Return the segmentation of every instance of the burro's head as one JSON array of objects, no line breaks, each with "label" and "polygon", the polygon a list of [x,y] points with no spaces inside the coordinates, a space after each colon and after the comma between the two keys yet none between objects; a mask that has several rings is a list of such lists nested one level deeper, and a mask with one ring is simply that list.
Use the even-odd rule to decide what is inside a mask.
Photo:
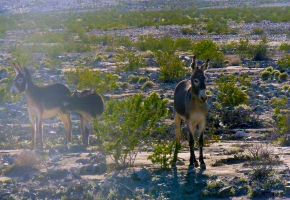
[{"label": "burro's head", "polygon": [[29,72],[27,68],[22,68],[18,63],[16,64],[14,63],[13,65],[16,75],[13,81],[12,85],[10,89],[10,92],[13,94],[18,94],[24,92],[28,87],[29,82],[30,80],[30,76]]},{"label": "burro's head", "polygon": [[192,67],[192,74],[190,79],[191,81],[192,89],[192,93],[201,100],[205,102],[207,98],[206,94],[205,73],[204,73],[205,71],[208,67],[209,63],[209,59],[207,59],[205,63],[203,65],[199,66],[197,64],[196,58],[194,55],[192,58],[191,69]]}]

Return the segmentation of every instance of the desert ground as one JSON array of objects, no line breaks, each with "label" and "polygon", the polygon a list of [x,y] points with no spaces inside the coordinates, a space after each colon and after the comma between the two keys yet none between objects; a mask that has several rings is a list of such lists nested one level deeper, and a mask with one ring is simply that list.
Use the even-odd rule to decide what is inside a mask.
[{"label": "desert ground", "polygon": [[[53,1],[27,1],[3,1],[0,6],[0,199],[285,199],[290,198],[290,143],[289,138],[290,78],[290,11],[288,1],[210,1],[143,1],[128,0],[120,1]],[[71,91],[89,89],[96,91],[104,98],[105,112],[91,123],[93,131],[88,148],[81,144],[80,117],[72,112],[73,142],[66,146],[64,126],[58,118],[45,120],[43,125],[44,151],[31,150],[32,130],[27,111],[25,94],[11,95],[10,90],[15,74],[12,65],[16,62],[30,70],[35,85],[58,83],[66,84]],[[200,65],[210,58],[210,67],[205,71],[209,112],[205,134],[204,158],[207,166],[206,170],[189,166],[188,127],[182,124],[182,147],[175,167],[171,166],[175,137],[173,98],[175,88],[179,81],[190,78],[191,73],[190,64],[192,55],[196,55]],[[137,100],[141,94],[140,112],[130,108]],[[149,109],[147,104],[157,106]],[[199,153],[196,145],[195,155]]]}]

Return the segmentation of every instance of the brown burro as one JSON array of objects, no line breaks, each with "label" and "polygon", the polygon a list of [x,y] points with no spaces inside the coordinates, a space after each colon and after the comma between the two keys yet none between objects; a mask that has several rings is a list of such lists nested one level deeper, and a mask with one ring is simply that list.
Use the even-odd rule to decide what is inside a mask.
[{"label": "brown burro", "polygon": [[16,73],[16,76],[11,87],[11,93],[25,93],[27,101],[29,118],[32,125],[32,148],[43,149],[43,120],[56,117],[58,116],[63,123],[66,131],[66,144],[71,143],[72,141],[72,125],[70,115],[73,112],[80,115],[81,123],[82,143],[87,146],[89,143],[89,136],[90,132],[89,129],[91,121],[96,117],[104,112],[104,102],[101,96],[94,92],[83,91],[79,92],[71,93],[69,89],[65,85],[57,83],[43,86],[39,86],[33,83],[31,76],[27,68],[23,68],[18,64],[14,64],[14,69]]},{"label": "brown burro", "polygon": [[175,116],[176,136],[176,144],[173,161],[173,165],[175,165],[177,160],[178,152],[181,147],[180,143],[181,135],[181,122],[183,121],[187,124],[190,131],[189,137],[190,157],[190,165],[192,165],[197,168],[199,165],[195,157],[194,150],[194,140],[199,140],[199,152],[200,150],[199,160],[201,169],[205,169],[206,167],[203,157],[203,153],[204,139],[203,137],[206,124],[206,119],[208,111],[207,104],[206,100],[207,100],[206,92],[205,77],[204,71],[207,69],[209,62],[209,58],[202,66],[197,66],[196,58],[197,57],[193,56],[191,66],[192,70],[192,74],[189,80],[184,80],[178,83],[175,89],[174,94],[174,108],[176,112]]}]

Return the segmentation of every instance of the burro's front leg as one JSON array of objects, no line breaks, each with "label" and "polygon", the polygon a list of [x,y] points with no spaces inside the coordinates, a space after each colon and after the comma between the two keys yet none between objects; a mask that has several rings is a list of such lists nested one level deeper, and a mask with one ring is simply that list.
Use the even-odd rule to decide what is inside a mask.
[{"label": "burro's front leg", "polygon": [[203,134],[204,136],[204,131],[203,131],[200,136],[199,139],[199,156],[200,168],[202,169],[206,169],[206,165],[204,161],[203,154],[204,139]]},{"label": "burro's front leg", "polygon": [[199,165],[196,159],[194,151],[194,135],[197,130],[196,129],[196,124],[192,123],[192,121],[190,121],[189,120],[188,125],[190,131],[189,136],[189,140],[190,156],[190,165],[195,166],[193,167],[198,167]]},{"label": "burro's front leg", "polygon": [[200,128],[199,143],[199,160],[201,169],[206,169],[206,165],[204,161],[203,153],[204,141],[204,135],[205,127],[206,123],[205,120],[201,120],[203,121],[200,124]]}]

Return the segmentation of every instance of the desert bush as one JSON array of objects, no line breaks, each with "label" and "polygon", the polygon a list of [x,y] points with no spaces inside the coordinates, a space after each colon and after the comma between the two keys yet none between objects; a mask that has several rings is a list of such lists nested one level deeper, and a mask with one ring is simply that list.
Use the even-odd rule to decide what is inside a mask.
[{"label": "desert bush", "polygon": [[258,61],[267,60],[268,58],[267,52],[268,54],[267,47],[267,42],[266,40],[262,40],[259,44],[255,45],[252,45],[252,59],[256,61]]},{"label": "desert bush", "polygon": [[290,44],[284,43],[282,43],[279,48],[279,50],[283,51],[288,52],[290,51]]},{"label": "desert bush", "polygon": [[251,44],[250,44],[248,39],[242,40],[244,39],[240,39],[239,43],[237,45],[236,49],[237,53],[240,57],[243,60],[250,57],[251,53],[250,52],[251,48]]},{"label": "desert bush", "polygon": [[263,80],[267,80],[271,78],[272,77],[272,73],[266,70],[265,70],[261,72],[261,77]]},{"label": "desert bush", "polygon": [[285,84],[285,85],[282,86],[282,91],[286,93],[287,94],[288,93],[289,95],[290,91],[290,85]]},{"label": "desert bush", "polygon": [[111,155],[115,163],[119,166],[124,166],[133,165],[137,154],[142,146],[144,146],[148,141],[149,137],[153,132],[157,132],[161,126],[160,122],[167,117],[168,111],[167,107],[168,101],[166,100],[162,100],[156,93],[152,93],[148,97],[138,94],[123,100],[112,100],[107,103],[106,110],[103,115],[103,120],[95,120],[95,126],[96,132],[103,144],[103,148],[107,154]]},{"label": "desert bush", "polygon": [[249,98],[246,92],[242,90],[239,86],[240,83],[237,78],[231,75],[229,76],[223,76],[217,80],[218,92],[218,101],[222,106],[227,107],[233,107],[237,106],[241,104],[247,104]]},{"label": "desert bush", "polygon": [[230,32],[230,30],[227,24],[227,21],[225,20],[218,21],[214,20],[209,20],[206,24],[206,29],[208,33],[217,34],[226,34]]},{"label": "desert bush", "polygon": [[287,135],[290,133],[289,118],[290,120],[290,112],[288,108],[288,100],[285,96],[285,98],[276,98],[272,99],[271,104],[272,105],[274,109],[274,113],[273,118],[275,122],[274,125],[275,131],[277,134],[278,139],[281,143],[282,141],[284,142],[279,144],[284,145],[289,145],[290,143],[290,137],[289,139]]},{"label": "desert bush", "polygon": [[289,70],[290,68],[290,55],[288,55],[282,58],[283,59],[278,60],[278,64],[281,70]]},{"label": "desert bush", "polygon": [[167,52],[158,51],[155,55],[157,62],[160,67],[160,79],[165,82],[167,82],[179,80],[185,77],[186,73],[186,70],[184,65],[178,57],[172,53]]},{"label": "desert bush", "polygon": [[260,28],[257,28],[253,29],[252,33],[256,35],[263,35],[264,34],[264,30]]},{"label": "desert bush", "polygon": [[152,88],[156,85],[155,84],[154,82],[149,80],[150,81],[146,81],[142,86],[141,89],[144,90]]},{"label": "desert bush", "polygon": [[137,69],[145,66],[145,62],[143,57],[132,52],[130,52],[123,50],[124,51],[119,51],[119,54],[117,56],[117,61],[126,63],[123,65],[121,65],[121,68],[126,71],[133,71]]},{"label": "desert bush", "polygon": [[283,178],[279,176],[277,172],[273,168],[271,165],[263,164],[261,165],[255,165],[249,175],[248,195],[250,198],[261,197],[268,193],[272,193],[274,191],[280,190],[284,190]]},{"label": "desert bush", "polygon": [[158,164],[163,169],[167,169],[171,166],[173,158],[173,152],[175,143],[174,142],[162,141],[160,142],[154,146],[154,149],[153,154],[148,157],[149,161],[150,159],[153,164]]},{"label": "desert bush", "polygon": [[169,37],[164,37],[160,39],[152,37],[153,36],[143,36],[139,38],[139,39],[135,44],[135,45],[139,50],[144,51],[149,51],[147,50],[154,52],[161,51],[166,52],[173,53],[177,50],[187,51],[192,49],[192,41],[189,39],[184,38],[180,38],[175,40]]},{"label": "desert bush", "polygon": [[259,124],[257,117],[253,115],[253,111],[249,106],[242,104],[239,105],[234,107],[226,107],[220,108],[218,109],[220,117],[221,122],[228,128],[248,128],[257,127]]},{"label": "desert bush", "polygon": [[282,81],[282,82],[287,80],[288,79],[288,75],[285,71],[284,73],[280,73],[279,76],[279,80]]},{"label": "desert bush", "polygon": [[78,68],[76,69],[65,73],[65,78],[68,84],[75,86],[76,86],[77,89],[93,89],[98,92],[101,93],[107,92],[113,90],[118,89],[118,84],[119,76],[114,74],[101,72],[99,71],[93,71],[87,68]]},{"label": "desert bush", "polygon": [[280,75],[281,74],[279,70],[275,70],[274,69],[273,74],[276,80],[278,80]]},{"label": "desert bush", "polygon": [[194,43],[193,52],[197,57],[197,58],[203,60],[210,59],[211,61],[211,66],[216,67],[220,67],[224,66],[224,55],[219,49],[218,45],[213,42],[214,41],[208,40],[205,40],[198,42],[195,44]]}]

